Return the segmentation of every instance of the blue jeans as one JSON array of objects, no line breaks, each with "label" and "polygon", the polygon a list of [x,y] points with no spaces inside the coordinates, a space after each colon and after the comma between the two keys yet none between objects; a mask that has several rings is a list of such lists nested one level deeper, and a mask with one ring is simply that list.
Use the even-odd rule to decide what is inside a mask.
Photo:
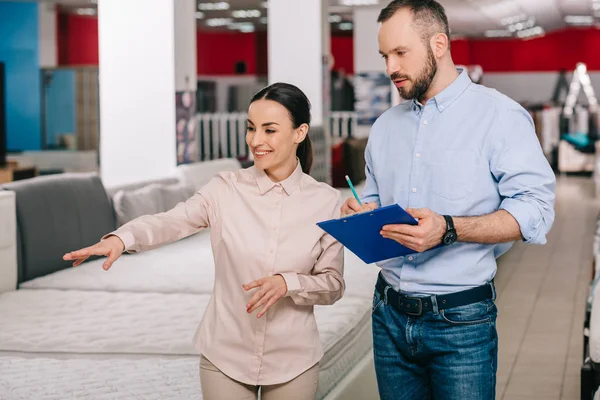
[{"label": "blue jeans", "polygon": [[419,316],[411,316],[396,310],[375,290],[372,318],[375,366],[380,397],[383,400],[495,400],[495,394],[497,363],[497,339],[496,324],[497,310],[493,299],[440,311],[434,301],[434,310]]}]

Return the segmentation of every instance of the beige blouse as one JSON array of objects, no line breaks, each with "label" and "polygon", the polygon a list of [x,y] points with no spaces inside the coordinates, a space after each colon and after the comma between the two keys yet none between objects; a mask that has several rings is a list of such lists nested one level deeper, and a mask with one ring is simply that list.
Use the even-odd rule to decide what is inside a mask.
[{"label": "beige blouse", "polygon": [[[338,191],[304,173],[299,165],[289,178],[279,183],[272,182],[263,171],[255,168],[220,173],[188,200],[165,213],[141,217],[123,226],[114,233],[124,242],[126,251],[134,252],[146,250],[181,239],[209,226],[216,268],[214,291],[194,338],[195,347],[226,375],[245,384],[258,385],[270,385],[289,381],[316,364],[324,356],[313,312],[314,304],[330,305],[340,299],[344,291],[342,245],[318,227],[317,222],[339,217],[340,195]],[[286,281],[288,292],[258,320],[256,311],[249,315],[246,311],[246,305],[257,289],[245,292],[241,284],[280,273]]]}]

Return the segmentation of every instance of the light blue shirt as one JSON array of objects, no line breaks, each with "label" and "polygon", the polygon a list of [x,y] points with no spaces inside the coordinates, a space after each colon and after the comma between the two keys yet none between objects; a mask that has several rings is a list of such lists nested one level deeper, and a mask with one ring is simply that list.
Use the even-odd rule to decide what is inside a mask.
[{"label": "light blue shirt", "polygon": [[[510,213],[518,223],[525,242],[535,244],[546,244],[546,236],[554,222],[555,176],[544,155],[536,135],[532,119],[528,112],[517,103],[497,91],[473,83],[465,71],[459,70],[460,75],[453,83],[423,106],[418,101],[407,101],[386,111],[373,125],[366,150],[366,183],[361,197],[363,202],[376,202],[381,206],[398,204],[404,208],[428,208],[441,215],[462,216],[481,216],[503,209]],[[497,269],[496,258],[510,248],[511,244],[492,245],[458,242],[452,245],[389,260],[379,263],[384,277],[396,290],[416,294],[442,294],[464,290],[484,284],[494,278]]]}]

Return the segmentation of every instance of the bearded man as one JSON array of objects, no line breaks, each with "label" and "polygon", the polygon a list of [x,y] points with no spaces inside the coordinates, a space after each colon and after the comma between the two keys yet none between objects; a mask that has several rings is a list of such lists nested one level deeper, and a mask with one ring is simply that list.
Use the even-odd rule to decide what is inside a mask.
[{"label": "bearded man", "polygon": [[346,215],[397,203],[418,219],[418,225],[390,225],[382,228],[381,235],[414,250],[413,254],[379,263],[381,270],[375,289],[372,315],[375,365],[380,396],[384,400],[489,400],[495,398],[497,362],[496,297],[493,281],[497,269],[496,258],[508,249],[514,241],[543,245],[554,220],[555,176],[542,152],[530,115],[518,104],[495,90],[473,83],[465,70],[456,69],[451,56],[448,21],[443,7],[434,0],[394,0],[379,15],[378,49],[386,65],[387,72],[405,101],[384,113],[373,125],[365,154],[367,179],[362,197],[362,206],[352,197],[342,205],[342,213]]}]

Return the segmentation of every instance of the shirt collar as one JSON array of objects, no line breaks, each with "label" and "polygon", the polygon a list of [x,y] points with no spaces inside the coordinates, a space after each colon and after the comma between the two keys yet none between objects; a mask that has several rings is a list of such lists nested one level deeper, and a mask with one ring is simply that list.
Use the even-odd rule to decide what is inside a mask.
[{"label": "shirt collar", "polygon": [[260,194],[263,195],[270,191],[273,187],[278,186],[282,186],[285,191],[287,195],[291,195],[295,189],[299,186],[303,173],[300,161],[298,160],[297,166],[293,173],[289,177],[282,181],[277,183],[272,181],[267,175],[264,170],[259,169],[254,167],[256,177],[256,181],[259,189]]},{"label": "shirt collar", "polygon": [[[429,101],[435,102],[436,106],[441,113],[452,104],[468,87],[472,82],[465,68],[457,68],[459,75],[452,83]],[[418,101],[413,99],[411,106],[412,110],[419,112],[424,106]]]},{"label": "shirt collar", "polygon": [[459,75],[451,84],[436,96],[434,98],[439,111],[442,112],[456,100],[457,100],[472,82],[466,70],[462,68],[457,68]]}]

